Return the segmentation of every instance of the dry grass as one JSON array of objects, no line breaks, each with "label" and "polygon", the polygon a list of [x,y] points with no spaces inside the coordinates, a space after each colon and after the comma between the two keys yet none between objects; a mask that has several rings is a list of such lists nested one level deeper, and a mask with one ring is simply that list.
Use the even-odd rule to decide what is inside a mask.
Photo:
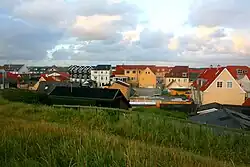
[{"label": "dry grass", "polygon": [[250,140],[249,136],[241,136],[233,134],[221,135],[222,136],[214,135],[210,129],[192,125],[188,125],[181,122],[157,115],[140,113],[126,114],[119,115],[119,113],[111,112],[91,111],[91,109],[83,111],[56,109],[44,106],[37,106],[18,103],[10,103],[1,103],[0,110],[0,166],[12,167],[13,166],[23,166],[27,167],[42,166],[78,167],[86,166],[97,167],[102,166],[151,167],[155,166],[170,167],[226,167],[241,166],[247,166],[250,161],[249,154]]}]

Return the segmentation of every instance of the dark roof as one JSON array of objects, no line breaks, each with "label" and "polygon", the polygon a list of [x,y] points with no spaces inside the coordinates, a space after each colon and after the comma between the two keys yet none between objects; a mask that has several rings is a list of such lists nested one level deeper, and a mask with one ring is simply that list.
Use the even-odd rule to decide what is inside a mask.
[{"label": "dark roof", "polygon": [[[189,76],[188,77],[189,67],[187,66],[176,66],[172,68],[170,72],[165,75],[165,77],[181,78],[188,78]],[[187,75],[182,75],[185,73]]]},{"label": "dark roof", "polygon": [[134,88],[134,89],[136,93],[135,94],[139,96],[154,96],[156,94],[160,94],[161,92],[161,90],[156,88]]},{"label": "dark roof", "polygon": [[[40,93],[44,93],[48,94],[52,92],[57,86],[67,87],[71,87],[71,83],[67,82],[63,82],[51,81],[41,81],[39,84],[39,86],[37,90]],[[80,85],[80,83],[72,83],[72,87],[79,87]]]},{"label": "dark roof", "polygon": [[94,70],[111,70],[112,69],[111,65],[96,65],[98,66],[94,67]]},{"label": "dark roof", "polygon": [[205,113],[191,117],[190,116],[190,120],[199,123],[204,124],[208,124],[213,125],[222,126],[230,128],[236,128],[249,129],[250,125],[250,117],[244,114],[228,109],[216,109],[218,110],[206,113]]},{"label": "dark roof", "polygon": [[25,65],[23,64],[5,64],[4,67],[5,70],[8,71],[19,71],[20,69],[21,68]]},{"label": "dark roof", "polygon": [[119,95],[123,95],[122,94],[119,89],[114,89],[92,88],[74,87],[73,86],[72,91],[71,93],[71,88],[64,87],[60,86],[56,86],[56,87],[50,94],[50,95],[61,96],[76,97],[92,99],[99,99],[112,100],[117,97],[118,93]]},{"label": "dark roof", "polygon": [[130,87],[130,84],[127,83],[119,80],[118,79],[115,83],[122,85],[126,87]]}]

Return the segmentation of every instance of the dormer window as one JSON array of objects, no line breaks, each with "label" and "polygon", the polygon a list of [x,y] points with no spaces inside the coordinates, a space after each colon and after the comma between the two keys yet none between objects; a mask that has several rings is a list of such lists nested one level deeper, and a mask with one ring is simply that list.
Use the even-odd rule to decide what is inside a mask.
[{"label": "dormer window", "polygon": [[182,73],[182,77],[187,77],[187,73]]},{"label": "dormer window", "polygon": [[247,74],[248,72],[248,70],[244,70],[244,74]]},{"label": "dormer window", "polygon": [[237,73],[238,75],[243,74],[243,70],[241,69],[237,69]]}]

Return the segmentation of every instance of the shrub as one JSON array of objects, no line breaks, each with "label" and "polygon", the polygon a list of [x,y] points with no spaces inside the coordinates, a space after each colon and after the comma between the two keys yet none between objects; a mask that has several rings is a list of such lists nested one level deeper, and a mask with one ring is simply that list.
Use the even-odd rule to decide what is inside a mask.
[{"label": "shrub", "polygon": [[2,91],[2,97],[7,100],[12,101],[28,103],[33,104],[45,104],[49,105],[50,103],[50,101],[47,95],[45,94],[34,92],[26,90],[18,89],[6,89]]}]

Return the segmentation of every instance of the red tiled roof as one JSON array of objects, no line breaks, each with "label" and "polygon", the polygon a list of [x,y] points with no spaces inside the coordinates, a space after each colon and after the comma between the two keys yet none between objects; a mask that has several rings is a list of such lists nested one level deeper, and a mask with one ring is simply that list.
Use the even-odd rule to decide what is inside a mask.
[{"label": "red tiled roof", "polygon": [[[205,81],[205,82],[200,88],[201,91],[205,91],[218,76],[225,68],[226,67],[221,67],[219,68],[210,68],[206,70],[202,73],[200,74],[198,78],[204,79]],[[198,86],[198,82],[197,80],[191,85],[197,88]]]},{"label": "red tiled roof", "polygon": [[241,105],[246,106],[250,106],[250,98],[246,99],[246,101]]},{"label": "red tiled roof", "polygon": [[237,70],[239,69],[243,71],[243,72],[246,71],[248,72],[244,74],[247,75],[250,80],[250,68],[247,66],[228,66],[226,67],[233,77],[236,79],[238,78],[237,74]]},{"label": "red tiled roof", "polygon": [[147,68],[147,67],[151,69],[153,73],[154,72],[156,71],[156,66],[154,65],[117,65],[114,72],[113,71],[112,75],[123,75],[125,70],[134,70],[132,69],[139,70],[137,69],[142,70],[143,70]]},{"label": "red tiled roof", "polygon": [[[17,77],[21,75],[18,74],[15,74],[8,72],[7,71],[6,75],[7,73],[6,78],[17,79],[19,78]],[[1,79],[2,78],[2,74],[0,74]]]},{"label": "red tiled roof", "polygon": [[170,72],[165,75],[165,77],[172,77],[181,78],[185,78],[187,77],[183,77],[183,73],[186,73],[188,78],[189,67],[187,66],[176,66],[172,68]]},{"label": "red tiled roof", "polygon": [[41,74],[40,76],[44,78],[46,81],[58,81],[55,79],[59,79],[60,81],[64,81],[68,79],[69,77],[69,75],[67,75],[64,73],[61,74],[61,72],[57,74],[60,74],[60,76],[48,76],[48,74]]},{"label": "red tiled roof", "polygon": [[189,71],[189,73],[196,73],[200,74],[204,72],[206,69],[192,68],[190,68]]},{"label": "red tiled roof", "polygon": [[147,68],[147,67],[150,68],[154,68],[157,66],[153,65],[117,65],[116,68],[123,68],[121,69],[126,70],[139,69],[143,70]]},{"label": "red tiled roof", "polygon": [[173,67],[163,66],[156,66],[155,69],[157,72],[167,72],[173,69],[171,68]]},{"label": "red tiled roof", "polygon": [[[245,66],[228,66],[224,67],[214,68],[209,68],[202,73],[198,76],[198,79],[202,79],[206,80],[205,85],[204,83],[200,89],[202,91],[206,90],[209,86],[217,77],[223,70],[224,69],[226,68],[235,79],[238,79],[237,70],[238,69],[240,69],[248,72],[244,75],[247,75],[250,79],[250,71],[249,67]],[[197,88],[198,86],[197,80],[191,85]]]}]

